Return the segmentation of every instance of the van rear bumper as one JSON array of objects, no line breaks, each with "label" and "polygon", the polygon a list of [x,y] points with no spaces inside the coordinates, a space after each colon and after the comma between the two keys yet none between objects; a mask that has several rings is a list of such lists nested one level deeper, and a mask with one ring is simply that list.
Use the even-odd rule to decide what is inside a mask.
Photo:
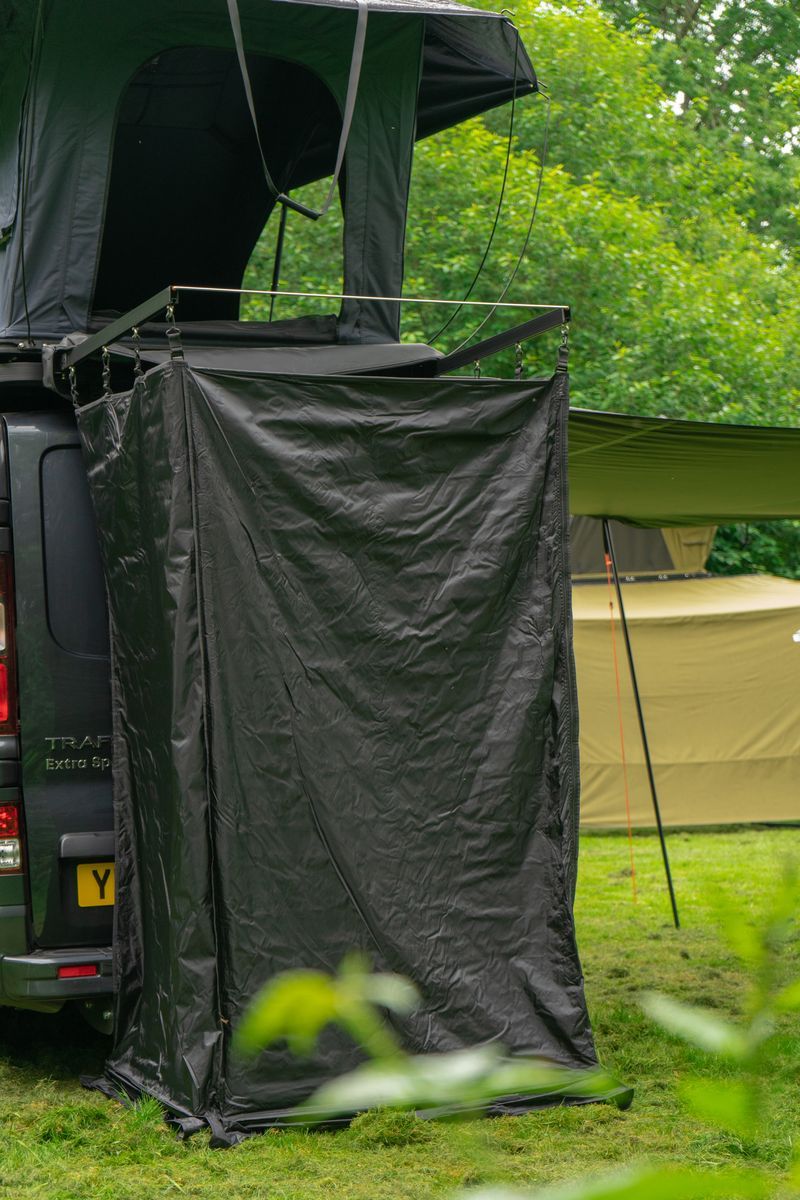
[{"label": "van rear bumper", "polygon": [[[65,1000],[83,999],[112,994],[112,952],[110,947],[42,951],[24,955],[6,955],[0,959],[0,1004],[24,1007],[60,1007]],[[59,978],[58,972],[60,967],[86,964],[97,965],[97,975],[75,978]]]}]

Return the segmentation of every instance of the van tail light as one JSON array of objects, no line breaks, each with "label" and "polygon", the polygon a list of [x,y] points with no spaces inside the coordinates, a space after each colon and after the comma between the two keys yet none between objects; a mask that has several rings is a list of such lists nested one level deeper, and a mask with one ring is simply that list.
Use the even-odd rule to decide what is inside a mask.
[{"label": "van tail light", "polygon": [[19,837],[13,838],[0,838],[0,874],[19,873],[22,869],[22,854],[21,841]]},{"label": "van tail light", "polygon": [[22,861],[20,819],[18,804],[0,804],[0,873],[19,872],[22,866]]},{"label": "van tail light", "polygon": [[15,660],[12,558],[9,553],[1,553],[0,558],[0,734],[16,734],[18,730],[18,712]]},{"label": "van tail light", "polygon": [[19,837],[20,825],[18,804],[0,804],[0,839]]},{"label": "van tail light", "polygon": [[[14,614],[12,556],[8,553],[0,553],[0,735],[16,734],[18,730],[18,713],[14,637]],[[23,860],[22,825],[18,803],[0,803],[0,874],[22,872]]]}]

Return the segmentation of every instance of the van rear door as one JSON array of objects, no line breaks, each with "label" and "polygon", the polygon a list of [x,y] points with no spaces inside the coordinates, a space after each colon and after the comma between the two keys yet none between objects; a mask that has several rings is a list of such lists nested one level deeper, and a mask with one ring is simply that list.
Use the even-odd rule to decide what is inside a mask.
[{"label": "van rear door", "polygon": [[109,660],[105,594],[95,523],[75,423],[69,414],[29,413],[5,414],[16,603],[16,637],[20,724],[21,778],[30,905],[32,949],[110,945],[113,905],[113,826],[110,777],[111,739]]}]

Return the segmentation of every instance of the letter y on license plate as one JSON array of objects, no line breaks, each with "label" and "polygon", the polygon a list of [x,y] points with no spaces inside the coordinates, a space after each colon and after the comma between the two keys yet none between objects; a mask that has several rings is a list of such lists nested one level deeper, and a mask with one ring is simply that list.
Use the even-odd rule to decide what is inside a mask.
[{"label": "letter y on license plate", "polygon": [[77,864],[77,902],[80,907],[92,907],[110,905],[114,905],[115,885],[115,871],[113,862]]}]

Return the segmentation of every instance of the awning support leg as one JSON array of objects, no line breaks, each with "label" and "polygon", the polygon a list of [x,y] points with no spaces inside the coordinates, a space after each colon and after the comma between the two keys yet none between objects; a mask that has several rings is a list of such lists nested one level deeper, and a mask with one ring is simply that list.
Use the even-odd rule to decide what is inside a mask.
[{"label": "awning support leg", "polygon": [[680,929],[680,923],[665,837],[647,736],[646,728],[623,601],[612,534],[609,521],[604,518],[602,523],[604,550],[610,559],[631,680],[650,790],[656,821],[675,928]]}]

